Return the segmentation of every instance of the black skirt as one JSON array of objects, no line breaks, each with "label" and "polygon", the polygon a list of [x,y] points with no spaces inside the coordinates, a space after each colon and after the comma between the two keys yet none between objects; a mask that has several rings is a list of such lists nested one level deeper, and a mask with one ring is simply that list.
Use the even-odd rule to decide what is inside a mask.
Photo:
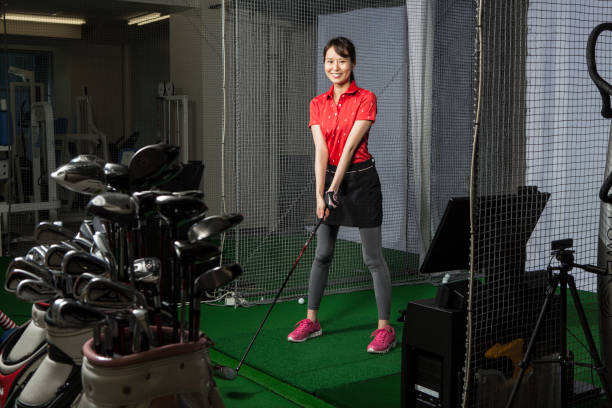
[{"label": "black skirt", "polygon": [[[351,164],[345,175],[341,184],[339,194],[340,194],[341,206],[333,210],[324,222],[326,225],[337,225],[355,227],[379,227],[382,223],[382,196],[380,182],[378,174],[374,165],[374,161],[371,159],[363,162]],[[336,166],[328,165],[325,183],[325,192],[329,188],[335,174]]]}]

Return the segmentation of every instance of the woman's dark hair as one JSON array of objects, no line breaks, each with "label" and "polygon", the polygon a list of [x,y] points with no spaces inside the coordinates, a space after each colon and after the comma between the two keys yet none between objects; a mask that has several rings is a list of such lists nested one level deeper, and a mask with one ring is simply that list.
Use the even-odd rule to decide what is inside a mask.
[{"label": "woman's dark hair", "polygon": [[[347,38],[343,37],[336,37],[328,41],[324,48],[323,53],[323,57],[325,60],[326,53],[333,45],[335,52],[345,58],[349,58],[354,66],[356,62],[356,54],[355,47],[351,40]],[[355,80],[353,72],[351,72],[350,80],[353,81]]]}]

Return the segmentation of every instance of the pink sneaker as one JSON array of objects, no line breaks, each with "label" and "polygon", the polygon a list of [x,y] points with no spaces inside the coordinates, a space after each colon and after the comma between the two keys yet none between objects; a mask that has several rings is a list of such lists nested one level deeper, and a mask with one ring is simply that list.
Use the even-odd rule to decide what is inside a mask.
[{"label": "pink sneaker", "polygon": [[287,340],[293,342],[303,342],[311,338],[317,337],[322,335],[321,325],[317,322],[313,322],[309,319],[304,319],[295,324],[296,328],[288,335]]},{"label": "pink sneaker", "polygon": [[396,346],[396,337],[394,329],[389,325],[388,325],[382,329],[378,329],[373,332],[370,337],[375,337],[368,346],[366,351],[369,353],[386,353],[392,348]]}]

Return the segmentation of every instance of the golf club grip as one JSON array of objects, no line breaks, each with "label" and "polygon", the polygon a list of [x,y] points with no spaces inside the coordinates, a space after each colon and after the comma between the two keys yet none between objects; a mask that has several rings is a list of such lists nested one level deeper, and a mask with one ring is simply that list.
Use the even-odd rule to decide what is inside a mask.
[{"label": "golf club grip", "polygon": [[320,218],[312,231],[309,236],[298,256],[294,262],[290,271],[283,282],[281,286],[267,312],[258,329],[249,344],[239,363],[236,368],[236,372],[238,372],[250,351],[255,340],[259,334],[262,328],[269,316],[274,306],[278,300],[288,281],[295,269],[304,252],[308,246],[321,224],[324,218]]},{"label": "golf club grip", "polygon": [[603,184],[600,189],[599,194],[599,196],[600,200],[606,203],[612,203],[612,195],[608,193],[612,187],[612,171],[606,178]]},{"label": "golf club grip", "polygon": [[604,118],[612,118],[612,111],[610,101],[610,94],[612,94],[612,86],[600,76],[597,70],[595,56],[595,49],[597,40],[600,34],[604,31],[612,31],[612,23],[602,23],[595,27],[589,36],[587,43],[586,55],[587,61],[588,73],[600,92],[602,100],[602,109],[601,113]]}]

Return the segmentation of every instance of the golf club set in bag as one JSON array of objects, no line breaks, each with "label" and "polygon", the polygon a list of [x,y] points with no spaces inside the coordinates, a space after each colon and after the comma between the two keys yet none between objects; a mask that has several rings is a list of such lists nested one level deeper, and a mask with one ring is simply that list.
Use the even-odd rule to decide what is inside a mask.
[{"label": "golf club set in bag", "polygon": [[0,345],[0,408],[74,407],[78,408],[111,407],[222,407],[223,403],[212,375],[228,367],[211,366],[208,349],[213,343],[200,329],[200,302],[243,273],[239,264],[221,265],[221,249],[214,241],[218,236],[241,222],[243,218],[240,214],[208,215],[202,192],[195,190],[175,192],[159,190],[159,186],[173,179],[181,170],[178,147],[165,144],[154,144],[142,148],[133,155],[128,166],[104,162],[95,156],[79,155],[50,175],[58,184],[70,190],[92,196],[86,207],[86,218],[75,233],[54,222],[41,222],[34,230],[35,245],[25,256],[14,258],[7,269],[4,289],[21,300],[32,304],[32,320],[9,332]]}]

